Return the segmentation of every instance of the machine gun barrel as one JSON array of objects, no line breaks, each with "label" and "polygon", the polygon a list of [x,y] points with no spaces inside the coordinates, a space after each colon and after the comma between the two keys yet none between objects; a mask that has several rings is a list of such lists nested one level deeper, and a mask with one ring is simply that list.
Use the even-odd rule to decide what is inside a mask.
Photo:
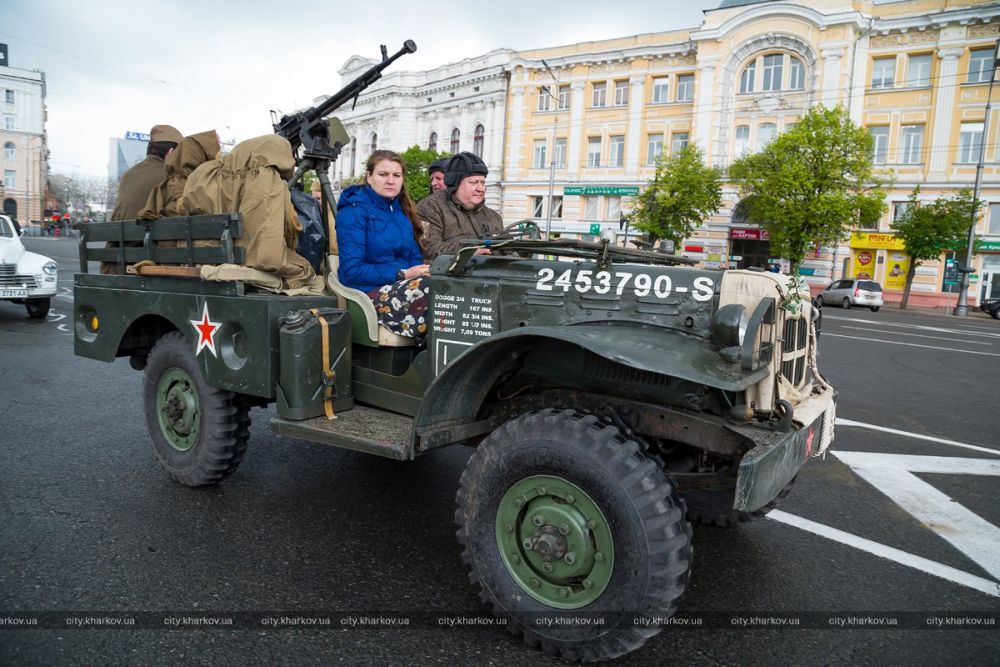
[{"label": "machine gun barrel", "polygon": [[273,125],[275,133],[287,139],[291,144],[294,152],[303,142],[303,129],[308,137],[310,129],[320,123],[324,117],[358,95],[381,77],[382,71],[404,54],[416,52],[416,43],[412,40],[406,40],[402,48],[389,57],[383,44],[382,48],[382,60],[367,70],[320,104],[301,111],[286,115]]}]

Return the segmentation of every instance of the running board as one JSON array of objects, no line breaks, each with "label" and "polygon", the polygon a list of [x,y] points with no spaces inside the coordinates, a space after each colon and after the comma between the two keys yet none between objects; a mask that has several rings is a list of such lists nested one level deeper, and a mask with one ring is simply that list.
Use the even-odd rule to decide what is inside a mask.
[{"label": "running board", "polygon": [[330,420],[323,416],[305,420],[290,420],[277,417],[271,420],[271,429],[277,434],[366,453],[373,454],[396,460],[408,460],[413,458],[413,418],[356,404],[354,408],[338,413],[336,419]]}]

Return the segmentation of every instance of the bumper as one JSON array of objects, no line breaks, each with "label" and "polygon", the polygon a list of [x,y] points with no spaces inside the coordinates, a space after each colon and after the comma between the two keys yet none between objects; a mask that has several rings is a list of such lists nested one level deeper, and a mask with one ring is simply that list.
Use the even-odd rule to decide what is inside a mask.
[{"label": "bumper", "polygon": [[[810,457],[823,453],[833,440],[833,427],[835,419],[835,402],[832,388],[822,393],[813,395],[795,407],[796,426],[802,427],[788,433],[776,433],[751,429],[741,429],[740,432],[751,436],[757,445],[743,457],[738,470],[734,509],[749,512],[760,509],[777,497],[798,473]],[[798,418],[801,414],[804,422],[800,424]]]}]

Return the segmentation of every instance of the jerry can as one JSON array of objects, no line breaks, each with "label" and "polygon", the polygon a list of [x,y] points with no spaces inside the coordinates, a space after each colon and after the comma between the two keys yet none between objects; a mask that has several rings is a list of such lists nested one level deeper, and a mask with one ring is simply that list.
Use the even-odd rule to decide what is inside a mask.
[{"label": "jerry can", "polygon": [[[318,309],[293,311],[281,318],[279,333],[280,372],[277,390],[277,414],[283,418],[297,420],[309,419],[326,414],[325,397],[332,394],[333,414],[354,407],[351,386],[351,335],[350,316],[347,311],[334,308]],[[323,328],[319,318],[325,320],[327,327],[327,350],[328,368],[324,369]]]}]

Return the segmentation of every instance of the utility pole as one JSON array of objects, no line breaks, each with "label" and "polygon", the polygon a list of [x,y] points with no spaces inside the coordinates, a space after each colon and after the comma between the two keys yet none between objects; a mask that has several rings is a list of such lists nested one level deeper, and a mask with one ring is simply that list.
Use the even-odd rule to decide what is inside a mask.
[{"label": "utility pole", "polygon": [[998,40],[995,50],[991,70],[987,99],[985,107],[984,126],[976,172],[973,196],[972,218],[968,235],[966,258],[966,264],[961,270],[961,285],[957,304],[953,312],[954,316],[968,316],[967,302],[970,282],[970,276],[973,271],[973,253],[981,187],[985,156],[986,139],[988,135],[992,93],[997,66],[1000,62],[1000,40]]},{"label": "utility pole", "polygon": [[[550,238],[554,192],[555,153],[558,116],[559,101],[557,96],[552,94],[551,90],[546,87],[546,92],[553,102],[555,106],[555,114],[553,119],[552,142],[552,148],[550,160],[550,167],[547,211],[545,233],[545,239],[549,240]],[[543,65],[550,76],[555,83],[557,89],[561,85],[554,73],[544,59],[540,59]]]}]

